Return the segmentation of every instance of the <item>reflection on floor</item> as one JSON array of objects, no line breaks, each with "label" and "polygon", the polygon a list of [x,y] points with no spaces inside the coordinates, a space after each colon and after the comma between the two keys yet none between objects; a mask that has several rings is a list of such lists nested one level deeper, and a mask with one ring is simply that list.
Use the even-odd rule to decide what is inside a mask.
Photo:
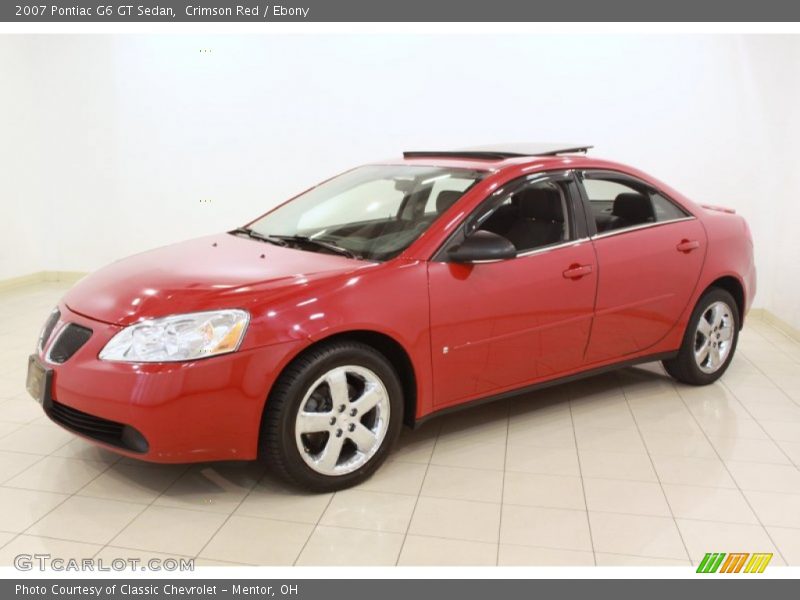
[{"label": "reflection on floor", "polygon": [[336,494],[308,495],[285,486],[257,464],[203,464],[191,466],[157,466],[124,459],[83,442],[49,422],[23,389],[26,360],[44,319],[66,286],[42,284],[0,293],[0,564],[10,564],[15,554],[44,552],[63,557],[197,557],[197,564],[316,565],[330,564],[607,565],[689,565],[711,551],[775,552],[772,565],[800,563],[800,344],[763,322],[751,319],[742,335],[738,355],[722,382],[701,389],[678,385],[665,376],[659,364],[625,370],[431,421],[415,432],[405,432],[390,461],[364,486]]}]

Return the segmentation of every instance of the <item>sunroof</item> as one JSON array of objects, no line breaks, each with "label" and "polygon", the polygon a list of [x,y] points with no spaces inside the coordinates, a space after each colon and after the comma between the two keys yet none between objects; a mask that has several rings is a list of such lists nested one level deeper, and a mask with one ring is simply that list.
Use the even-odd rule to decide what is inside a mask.
[{"label": "sunroof", "polygon": [[585,152],[593,146],[589,145],[547,143],[514,143],[510,144],[498,144],[478,146],[456,150],[435,151],[431,150],[419,151],[407,151],[403,153],[404,158],[429,158],[436,157],[459,158],[469,158],[487,160],[501,160],[509,158],[532,156],[551,156],[568,153]]}]

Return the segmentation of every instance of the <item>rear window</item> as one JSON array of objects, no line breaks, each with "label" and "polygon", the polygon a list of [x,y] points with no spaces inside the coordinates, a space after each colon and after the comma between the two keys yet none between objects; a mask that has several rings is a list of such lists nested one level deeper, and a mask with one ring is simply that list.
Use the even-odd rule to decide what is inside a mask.
[{"label": "rear window", "polygon": [[598,233],[602,233],[642,226],[651,223],[667,222],[690,216],[684,210],[662,194],[645,183],[624,178],[616,179],[613,174],[588,174],[582,183],[588,200]]}]

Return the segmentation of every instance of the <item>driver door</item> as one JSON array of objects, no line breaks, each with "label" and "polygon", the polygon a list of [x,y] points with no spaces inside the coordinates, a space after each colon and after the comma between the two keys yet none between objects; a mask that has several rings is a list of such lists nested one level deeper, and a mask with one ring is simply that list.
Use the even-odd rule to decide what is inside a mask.
[{"label": "driver door", "polygon": [[[428,264],[435,405],[442,407],[498,393],[575,371],[581,367],[590,332],[597,281],[596,253],[586,235],[583,212],[574,208],[580,200],[572,173],[561,173],[525,178],[504,186],[487,199],[465,223],[461,232]],[[460,264],[448,261],[447,250],[464,240],[466,232],[477,229],[491,231],[510,240],[517,249],[517,257],[506,260]]]}]

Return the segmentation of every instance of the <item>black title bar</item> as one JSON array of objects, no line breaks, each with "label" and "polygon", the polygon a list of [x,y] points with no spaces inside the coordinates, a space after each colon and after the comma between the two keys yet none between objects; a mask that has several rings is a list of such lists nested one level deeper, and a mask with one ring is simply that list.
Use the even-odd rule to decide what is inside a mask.
[{"label": "black title bar", "polygon": [[370,579],[305,580],[155,579],[37,579],[0,581],[1,597],[19,600],[344,600],[379,598],[383,600],[438,600],[451,597],[463,600],[484,600],[495,598],[522,600],[538,597],[600,598],[631,599],[645,597],[651,600],[703,600],[716,595],[731,600],[747,600],[757,597],[793,597],[796,581],[789,579],[754,579],[743,576],[732,578],[704,575],[690,579],[582,580],[528,580],[520,579],[474,580]]},{"label": "black title bar", "polygon": [[550,0],[494,0],[483,2],[456,0],[300,0],[283,3],[268,3],[257,0],[148,0],[144,2],[97,0],[0,0],[0,22],[91,22],[108,23],[131,22],[458,22],[661,22],[791,22],[800,21],[800,3],[784,0],[761,0],[757,2],[738,0],[573,0],[561,2]]}]

